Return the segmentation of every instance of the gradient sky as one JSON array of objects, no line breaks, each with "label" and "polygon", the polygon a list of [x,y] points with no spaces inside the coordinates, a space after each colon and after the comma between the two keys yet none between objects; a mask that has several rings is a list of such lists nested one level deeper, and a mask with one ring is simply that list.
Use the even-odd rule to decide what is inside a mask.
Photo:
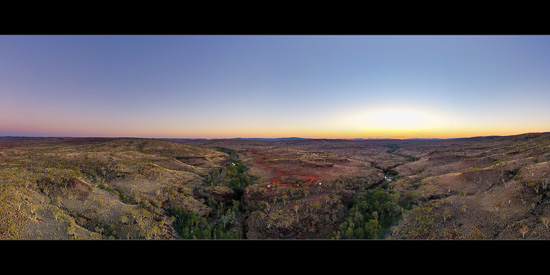
[{"label": "gradient sky", "polygon": [[189,138],[280,137],[294,136],[316,138],[440,138],[514,134],[550,131],[550,36],[404,36],[320,36],[314,35],[268,36],[188,36],[80,35],[50,36],[4,36],[0,37],[0,135],[49,136],[103,136]]}]

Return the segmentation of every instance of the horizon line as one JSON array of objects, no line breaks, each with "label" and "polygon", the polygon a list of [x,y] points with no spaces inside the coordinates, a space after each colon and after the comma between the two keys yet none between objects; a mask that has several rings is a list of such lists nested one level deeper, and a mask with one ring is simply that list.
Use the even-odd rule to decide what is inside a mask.
[{"label": "horizon line", "polygon": [[322,138],[300,137],[270,137],[266,138],[250,137],[215,138],[199,138],[177,137],[148,137],[126,136],[51,136],[29,135],[0,135],[0,137],[23,138],[136,138],[149,139],[172,140],[233,140],[237,139],[246,140],[272,140],[295,139],[300,139],[317,140],[321,139],[332,140],[441,140],[464,139],[469,138],[492,137],[499,137],[516,136],[528,134],[541,134],[550,133],[550,132],[527,132],[525,133],[506,135],[488,135],[480,136],[458,137],[441,138],[433,137],[425,137],[397,138],[393,137],[383,138],[371,138],[369,137],[365,138],[361,137],[353,138]]}]

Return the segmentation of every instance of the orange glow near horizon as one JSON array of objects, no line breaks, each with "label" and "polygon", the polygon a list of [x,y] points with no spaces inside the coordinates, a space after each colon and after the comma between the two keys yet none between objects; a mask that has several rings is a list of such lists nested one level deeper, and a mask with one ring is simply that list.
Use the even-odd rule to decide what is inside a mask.
[{"label": "orange glow near horizon", "polygon": [[215,129],[208,131],[181,131],[155,131],[154,129],[146,130],[110,130],[104,129],[102,130],[90,128],[77,131],[64,131],[60,128],[49,128],[49,130],[40,132],[41,128],[35,131],[27,131],[23,128],[13,128],[7,129],[8,133],[18,133],[12,135],[47,136],[97,137],[131,137],[154,138],[205,138],[209,139],[238,138],[274,138],[295,137],[319,139],[351,139],[355,138],[374,139],[384,139],[435,138],[447,139],[448,138],[465,138],[479,136],[503,136],[539,132],[549,132],[548,130],[532,129],[513,129],[509,128],[477,129],[447,129],[443,130],[433,129],[426,130],[422,129],[387,129],[353,130],[322,130],[302,131],[282,130],[262,131],[251,129],[247,131],[219,131]]},{"label": "orange glow near horizon", "polygon": [[[487,127],[480,123],[476,124],[474,119],[456,120],[447,113],[425,108],[416,109],[409,107],[392,106],[364,111],[350,111],[319,122],[313,123],[305,127],[301,124],[285,124],[273,125],[266,122],[263,126],[261,123],[244,125],[220,123],[216,125],[197,123],[193,125],[179,125],[175,122],[165,123],[147,123],[147,127],[140,127],[134,123],[95,123],[91,121],[80,121],[76,128],[70,118],[57,120],[43,121],[39,119],[11,120],[3,130],[17,135],[63,136],[86,137],[133,137],[156,138],[276,138],[293,137],[327,139],[351,139],[355,138],[374,139],[445,138],[464,138],[478,136],[502,136],[536,132],[546,132],[550,131],[534,124],[530,125],[525,124],[520,127],[508,127],[502,124],[496,124],[492,127]],[[72,124],[70,130],[65,126]]]},{"label": "orange glow near horizon", "polygon": [[550,132],[550,76],[550,36],[539,35],[519,36],[353,36],[237,36],[213,35],[121,36],[81,35],[11,36],[7,35],[0,38],[0,136],[130,137],[159,138],[278,138],[290,137],[343,139],[350,138],[448,138]]}]

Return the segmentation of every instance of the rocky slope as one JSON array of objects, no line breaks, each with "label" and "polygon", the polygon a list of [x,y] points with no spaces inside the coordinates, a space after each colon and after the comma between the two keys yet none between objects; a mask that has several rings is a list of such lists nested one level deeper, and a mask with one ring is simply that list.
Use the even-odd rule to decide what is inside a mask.
[{"label": "rocky slope", "polygon": [[[550,133],[539,133],[502,137],[486,137],[446,140],[388,140],[380,141],[358,140],[299,140],[253,141],[239,140],[193,141],[194,145],[161,140],[126,138],[0,138],[0,239],[168,239],[193,238],[302,239],[348,238],[360,236],[401,239],[550,239]],[[377,225],[384,211],[394,219],[393,225],[376,234],[363,234],[369,228],[352,228],[357,224]],[[363,192],[377,188],[391,200],[383,204]],[[358,203],[380,208],[366,214]],[[372,201],[361,202],[356,199],[359,194]]]}]

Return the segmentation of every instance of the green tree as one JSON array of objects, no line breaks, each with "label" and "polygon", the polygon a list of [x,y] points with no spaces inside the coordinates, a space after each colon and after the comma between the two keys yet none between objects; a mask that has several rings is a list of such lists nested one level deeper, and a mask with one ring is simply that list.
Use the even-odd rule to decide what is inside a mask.
[{"label": "green tree", "polygon": [[365,239],[363,228],[359,227],[354,230],[354,239]]},{"label": "green tree", "polygon": [[365,238],[370,239],[374,239],[378,236],[380,227],[377,220],[371,220],[366,224],[365,225],[364,230],[365,234]]},{"label": "green tree", "polygon": [[353,233],[353,229],[351,227],[347,227],[345,231],[343,236],[341,236],[345,239],[352,239],[354,234]]},{"label": "green tree", "polygon": [[351,206],[346,219],[339,227],[339,233],[334,231],[333,235],[338,236],[345,239],[351,237],[347,232],[347,228],[351,227],[354,232],[353,237],[358,238],[359,236],[370,239],[380,237],[384,232],[391,225],[393,221],[401,215],[400,197],[400,193],[391,192],[382,188],[374,188],[374,189],[363,191],[353,198],[351,202]]}]

